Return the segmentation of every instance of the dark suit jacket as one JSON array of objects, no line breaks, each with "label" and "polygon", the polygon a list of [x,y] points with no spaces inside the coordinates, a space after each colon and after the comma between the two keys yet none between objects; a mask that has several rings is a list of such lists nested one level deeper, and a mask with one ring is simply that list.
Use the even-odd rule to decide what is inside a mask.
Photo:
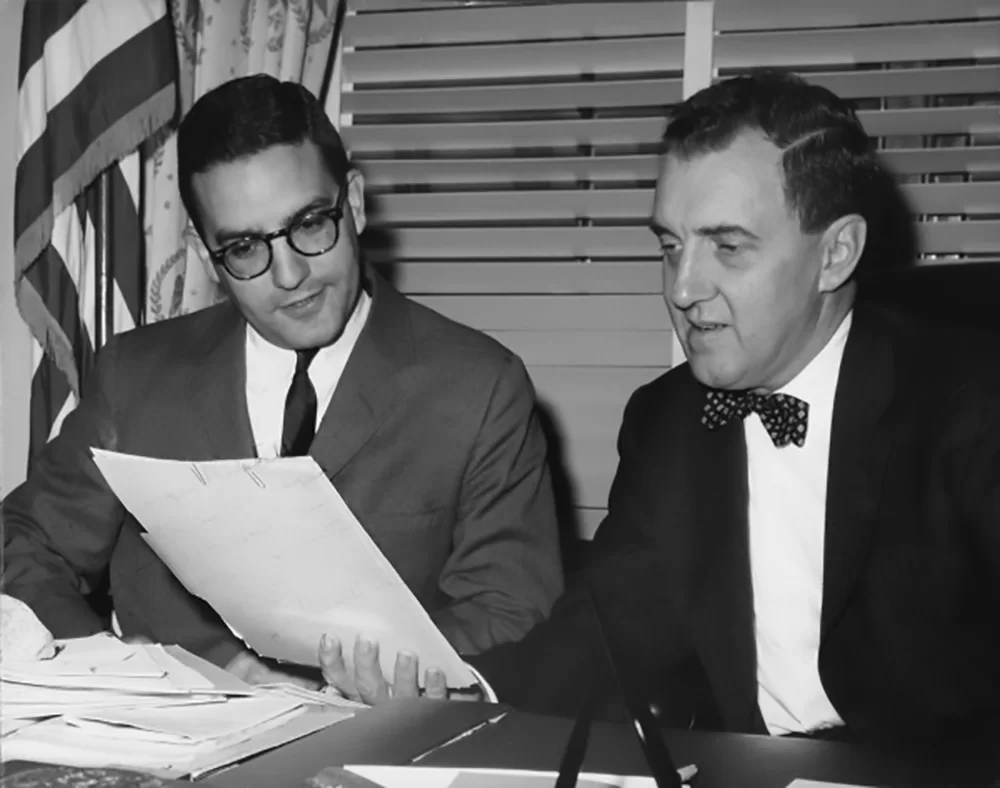
[{"label": "dark suit jacket", "polygon": [[[521,360],[493,340],[410,301],[373,274],[373,307],[310,451],[382,551],[458,650],[469,653],[519,637],[548,613],[563,585],[545,439],[536,416],[534,391]],[[166,459],[227,459],[249,457],[255,453],[245,396],[245,321],[229,303],[118,336],[101,353],[80,406],[68,416],[58,437],[47,446],[26,482],[3,501],[5,592],[26,601],[56,636],[82,636],[102,628],[84,595],[110,567],[110,588],[123,632],[178,644],[221,665],[233,657],[240,645],[213,611],[186,591],[140,537],[140,527],[106,486],[88,451],[91,446]]]},{"label": "dark suit jacket", "polygon": [[[842,363],[833,415],[826,509],[824,575],[819,672],[826,693],[852,733],[860,737],[964,735],[1000,720],[1000,358],[996,343],[978,343],[977,332],[947,331],[865,304],[858,304]],[[671,725],[717,727],[739,732],[766,732],[757,705],[753,604],[748,554],[746,448],[741,422],[710,433],[699,422],[705,394],[685,364],[638,390],[627,405],[619,440],[620,464],[610,495],[609,512],[592,545],[597,558],[582,580],[610,614],[609,637],[629,654],[626,673],[642,682]],[[582,688],[597,673],[607,678],[607,666],[583,593],[573,589],[558,602],[551,619],[514,646],[496,648],[474,660],[503,700],[539,711],[572,714],[578,706]]]}]

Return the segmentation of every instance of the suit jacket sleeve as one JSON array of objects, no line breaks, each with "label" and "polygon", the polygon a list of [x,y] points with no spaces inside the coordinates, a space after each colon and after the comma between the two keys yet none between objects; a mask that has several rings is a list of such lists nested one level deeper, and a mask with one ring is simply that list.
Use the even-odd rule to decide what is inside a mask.
[{"label": "suit jacket sleeve", "polygon": [[983,569],[994,607],[1000,605],[1000,382],[993,380],[986,384],[977,382],[963,387],[962,395],[951,409],[962,425],[955,432],[951,487],[958,493],[960,510],[969,529],[970,554],[977,556]]},{"label": "suit jacket sleeve", "polygon": [[[24,483],[8,495],[2,505],[4,556],[3,591],[27,603],[57,638],[87,636],[105,628],[85,597],[106,573],[127,513],[106,483],[90,454],[90,447],[118,450],[116,402],[126,402],[128,373],[117,340],[112,340],[98,355],[97,364],[88,377],[79,406],[66,417],[59,435],[43,449]],[[198,655],[224,667],[243,647],[220,620],[206,623],[196,637]],[[155,637],[157,621],[149,621],[143,634]]]},{"label": "suit jacket sleeve", "polygon": [[438,587],[451,602],[432,616],[438,626],[460,653],[472,654],[499,643],[520,639],[535,623],[548,615],[563,586],[555,507],[546,454],[546,444],[536,409],[534,390],[522,362],[510,356],[499,369],[463,478],[456,519],[452,551],[442,573]]},{"label": "suit jacket sleeve", "polygon": [[110,345],[98,355],[97,365],[88,377],[80,404],[66,417],[59,435],[46,446],[34,464],[27,480],[3,500],[4,562],[3,591],[27,603],[56,637],[77,637],[95,633],[104,627],[87,601],[86,596],[106,571],[124,516],[124,509],[105,483],[89,452],[91,446],[114,450],[116,443],[112,414],[114,344]]},{"label": "suit jacket sleeve", "polygon": [[[662,561],[643,531],[657,524],[646,479],[651,477],[641,441],[649,429],[642,415],[641,390],[627,405],[618,442],[620,461],[610,495],[608,515],[597,532],[588,564],[556,604],[550,619],[537,625],[522,641],[493,648],[468,660],[479,670],[501,701],[533,713],[575,715],[590,687],[602,687],[608,692],[603,716],[622,719],[621,700],[612,685],[613,675],[587,594],[598,597],[605,614],[605,636],[617,642],[619,652],[629,655],[627,668],[652,697],[665,698],[658,686],[672,680],[674,666],[681,670],[690,652],[679,615],[662,580]],[[690,715],[691,697],[673,692],[660,718],[667,722],[686,725]]]}]

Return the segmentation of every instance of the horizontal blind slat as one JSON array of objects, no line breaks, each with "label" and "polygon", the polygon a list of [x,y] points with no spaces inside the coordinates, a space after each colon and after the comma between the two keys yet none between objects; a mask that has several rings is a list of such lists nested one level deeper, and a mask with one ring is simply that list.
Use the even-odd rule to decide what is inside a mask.
[{"label": "horizontal blind slat", "polygon": [[810,82],[825,87],[843,98],[922,96],[1000,92],[1000,65],[951,67],[872,69],[836,72],[815,72],[802,75]]},{"label": "horizontal blind slat", "polygon": [[910,135],[963,133],[982,134],[1000,132],[1000,107],[988,106],[946,107],[859,111],[858,116],[870,136]]},{"label": "horizontal blind slat", "polygon": [[[642,223],[649,217],[653,194],[652,189],[559,190],[435,193],[431,194],[384,194],[373,197],[373,221],[378,224],[408,224],[425,222],[470,221],[510,221],[598,219],[632,219]],[[1000,181],[971,183],[905,184],[901,188],[916,213],[1000,213]]]},{"label": "horizontal blind slat", "polygon": [[734,33],[716,36],[714,44],[715,66],[721,69],[740,69],[752,67],[793,67],[797,66],[984,58],[1000,57],[1000,20],[987,20],[978,22],[824,30],[801,30],[782,32]]},{"label": "horizontal blind slat", "polygon": [[611,13],[604,3],[572,3],[553,5],[436,9],[418,13],[408,12],[348,15],[345,20],[343,40],[348,47],[383,47],[481,42],[507,42],[525,40],[599,38],[684,33],[685,9],[680,3],[623,2],[619,0]]},{"label": "horizontal blind slat", "polygon": [[559,262],[539,260],[535,261],[471,262],[460,261],[442,262],[404,262],[386,265],[387,274],[398,289],[407,294],[607,294],[661,294],[663,289],[662,265],[658,260],[642,261]]},{"label": "horizontal blind slat", "polygon": [[[359,90],[345,92],[342,97],[342,111],[356,115],[373,114],[394,115],[527,110],[549,111],[563,109],[662,106],[679,102],[682,97],[682,80],[675,78],[658,79],[493,86]],[[1000,92],[1000,66],[972,66],[807,73],[808,81],[821,85],[846,98],[965,94]]]},{"label": "horizontal blind slat", "polygon": [[[647,118],[545,121],[520,121],[489,123],[446,123],[382,124],[343,127],[342,133],[349,149],[354,153],[396,152],[406,150],[462,150],[537,147],[555,148],[585,145],[635,145],[656,143],[661,137],[667,122],[665,118]],[[953,133],[993,133],[1000,130],[1000,108],[988,106],[873,110],[861,111],[858,115],[870,136],[907,135]]]},{"label": "horizontal blind slat", "polygon": [[451,150],[504,149],[523,147],[575,147],[580,145],[611,144],[629,145],[654,143],[660,139],[666,124],[665,118],[617,119],[552,121],[525,121],[482,123],[382,124],[343,127],[341,131],[348,149],[353,153],[396,152],[407,150]]},{"label": "horizontal blind slat", "polygon": [[545,42],[535,43],[345,51],[343,57],[343,78],[346,83],[361,84],[384,82],[443,81],[468,81],[488,79],[516,79],[576,75],[584,71],[591,74],[642,73],[677,71],[682,70],[684,41],[682,36],[627,39],[597,39],[589,41]]},{"label": "horizontal blind slat", "polygon": [[916,213],[931,214],[991,214],[1000,215],[1000,181],[985,182],[914,184],[903,184],[902,190],[911,209]]},{"label": "horizontal blind slat", "polygon": [[566,330],[663,331],[669,329],[670,323],[663,295],[611,295],[591,296],[587,295],[533,296],[511,295],[453,296],[442,295],[438,296],[413,296],[415,300],[454,320],[481,330]]},{"label": "horizontal blind slat", "polygon": [[751,2],[716,2],[714,14],[716,29],[725,32],[740,30],[768,30],[790,28],[843,27],[957,19],[1000,17],[1000,6],[988,0],[897,0],[855,0],[833,3],[803,2],[799,0],[755,0]]},{"label": "horizontal blind slat", "polygon": [[457,221],[507,221],[556,220],[571,221],[581,218],[605,218],[644,220],[649,216],[653,194],[651,189],[603,189],[599,190],[562,190],[416,194],[385,194],[373,197],[375,220],[396,224]]},{"label": "horizontal blind slat", "polygon": [[342,97],[342,111],[356,115],[371,114],[397,115],[471,112],[536,110],[544,112],[563,109],[655,106],[674,104],[682,100],[682,80],[673,79],[623,80],[583,83],[530,84],[510,86],[488,86],[378,90],[358,90],[345,92]]},{"label": "horizontal blind slat", "polygon": [[926,253],[944,254],[953,253],[982,254],[996,253],[1000,248],[1000,220],[972,220],[961,221],[920,222],[916,223],[919,251]]},{"label": "horizontal blind slat", "polygon": [[587,331],[543,330],[535,331],[496,330],[487,332],[519,356],[528,365],[633,367],[665,368],[671,366],[671,331]]},{"label": "horizontal blind slat", "polygon": [[387,262],[395,260],[439,260],[459,258],[467,260],[502,258],[536,259],[544,257],[562,259],[601,257],[611,259],[636,258],[659,259],[660,253],[655,237],[646,227],[557,228],[539,227],[489,228],[393,228],[389,247],[371,246],[368,254],[374,262]]},{"label": "horizontal blind slat", "polygon": [[[658,258],[659,251],[653,234],[643,227],[576,227],[572,228],[524,227],[490,228],[394,228],[390,247],[373,246],[369,253],[375,263],[396,260],[463,258],[467,259],[512,258],[530,259],[549,257],[558,259],[600,257],[605,258]],[[920,222],[918,228],[922,251],[936,253],[964,252],[969,253],[988,253],[1000,248],[1000,220],[976,220],[963,222]]]},{"label": "horizontal blind slat", "polygon": [[[404,185],[454,184],[458,185],[528,183],[571,184],[581,181],[608,182],[630,182],[656,179],[657,157],[653,155],[627,156],[445,159],[431,160],[360,160],[359,164],[368,185],[381,188]],[[920,148],[882,150],[879,155],[885,165],[900,175],[928,173],[979,173],[1000,171],[1000,146]]]},{"label": "horizontal blind slat", "polygon": [[927,173],[984,173],[1000,171],[1000,146],[978,146],[976,147],[949,147],[916,149],[889,149],[880,151],[880,159],[884,165],[898,175],[909,175]]}]

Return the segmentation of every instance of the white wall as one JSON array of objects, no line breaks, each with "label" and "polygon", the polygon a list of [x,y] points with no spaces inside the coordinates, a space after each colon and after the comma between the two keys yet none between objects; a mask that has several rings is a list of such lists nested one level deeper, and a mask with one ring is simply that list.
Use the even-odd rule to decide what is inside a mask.
[{"label": "white wall", "polygon": [[29,434],[28,423],[31,365],[29,333],[16,308],[13,295],[14,250],[13,227],[14,179],[16,155],[17,79],[21,18],[24,0],[0,0],[0,498],[25,477]]}]

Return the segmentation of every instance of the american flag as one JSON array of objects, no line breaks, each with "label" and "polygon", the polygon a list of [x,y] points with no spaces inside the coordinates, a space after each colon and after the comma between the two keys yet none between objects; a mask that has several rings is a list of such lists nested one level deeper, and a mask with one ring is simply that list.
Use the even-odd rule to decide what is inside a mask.
[{"label": "american flag", "polygon": [[132,328],[139,323],[144,294],[139,145],[175,116],[177,63],[173,27],[166,0],[26,0],[22,22],[19,73],[19,132],[15,192],[15,285],[18,308],[35,339],[31,401],[30,454],[32,458],[58,430],[64,417],[76,405],[82,381],[93,364],[95,345],[98,253],[106,254],[114,279],[110,289],[111,334]]}]

